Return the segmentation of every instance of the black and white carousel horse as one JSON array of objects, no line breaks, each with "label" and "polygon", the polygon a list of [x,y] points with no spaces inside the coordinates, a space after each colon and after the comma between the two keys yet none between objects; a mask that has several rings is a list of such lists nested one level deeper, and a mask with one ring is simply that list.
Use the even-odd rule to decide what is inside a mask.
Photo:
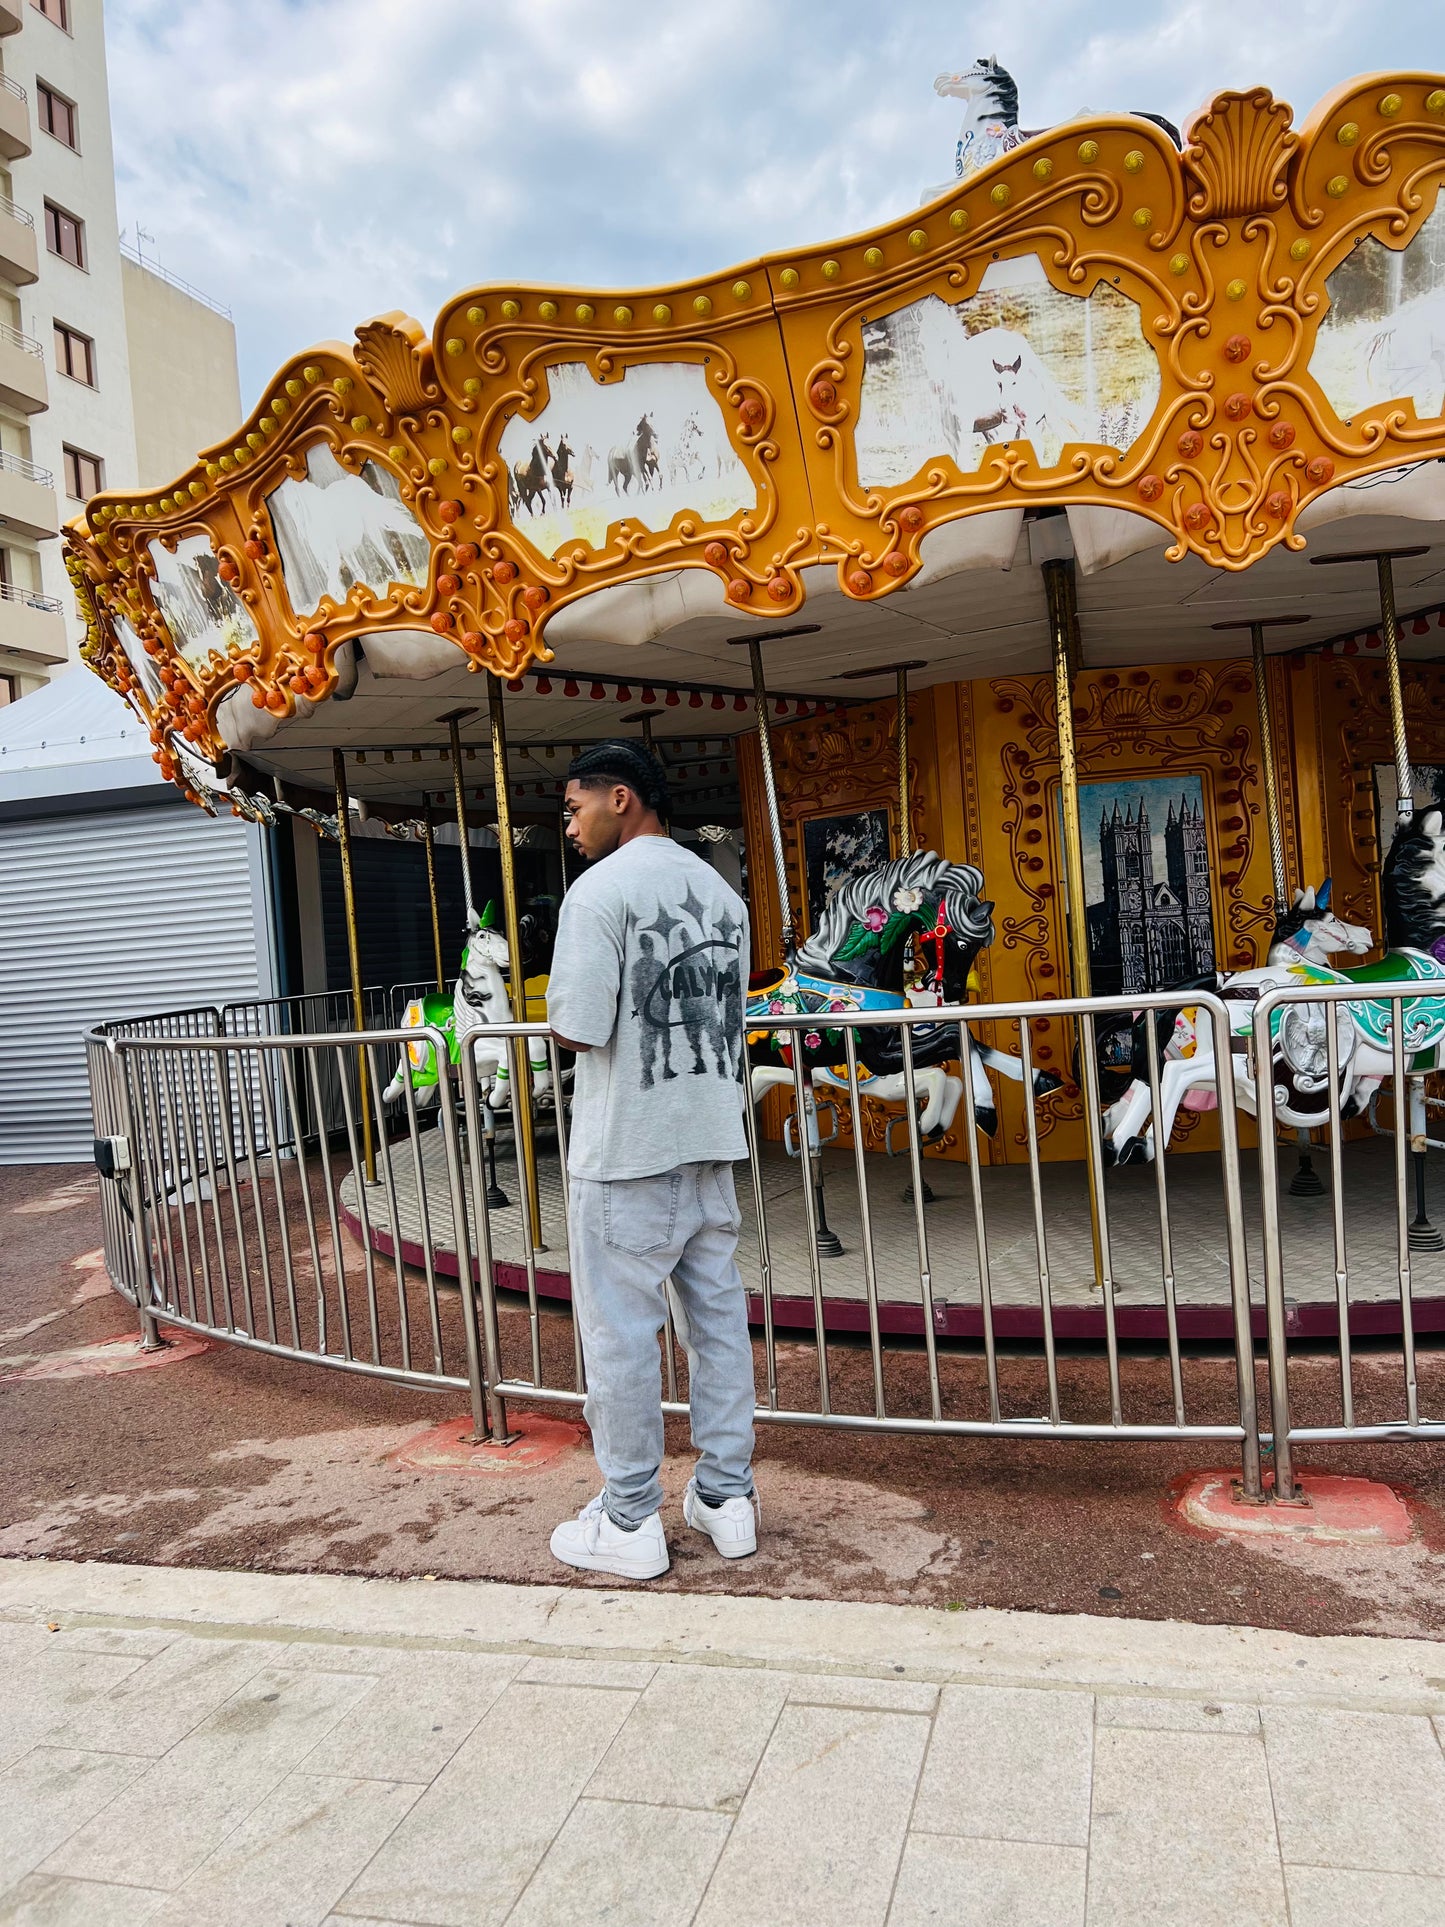
[{"label": "black and white carousel horse", "polygon": [[[1012,76],[992,55],[977,59],[968,68],[940,73],[933,84],[939,97],[960,99],[968,108],[959,130],[954,157],[953,178],[925,191],[924,201],[939,196],[1001,156],[1049,129],[1023,129],[1018,125],[1019,107],[1017,86]],[[1183,144],[1177,127],[1162,116],[1140,111],[1139,117],[1151,120],[1167,133],[1177,147]]]},{"label": "black and white carousel horse", "polygon": [[[982,873],[929,852],[917,852],[845,881],[829,899],[814,931],[789,965],[753,974],[747,1001],[747,1035],[754,1100],[769,1088],[793,1085],[795,1050],[812,1085],[849,1088],[843,1029],[833,1020],[857,1011],[900,1010],[909,1002],[906,966],[910,945],[933,953],[926,1000],[951,1007],[966,1002],[975,958],[993,936],[992,903],[980,897]],[[925,1098],[919,1130],[925,1140],[938,1138],[950,1128],[962,1097],[963,1081],[945,1068],[960,1061],[960,1033],[956,1023],[919,1024],[910,1029],[916,1090]],[[855,1031],[859,1095],[880,1103],[905,1104],[907,1099],[901,1026],[861,1026]],[[987,1074],[990,1069],[1021,1082],[1021,1060],[984,1045],[968,1033],[969,1065],[978,1128],[990,1135],[997,1127],[996,1099]],[[772,1029],[768,1018],[804,1012],[816,1019],[811,1029]],[[1062,1080],[1052,1073],[1035,1071],[1032,1090],[1036,1099],[1060,1088]]]}]

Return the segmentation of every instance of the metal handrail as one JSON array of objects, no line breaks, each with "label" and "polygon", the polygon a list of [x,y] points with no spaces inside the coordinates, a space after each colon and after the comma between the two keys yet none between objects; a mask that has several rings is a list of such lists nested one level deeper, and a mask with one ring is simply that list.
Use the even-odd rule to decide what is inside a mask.
[{"label": "metal handrail", "polygon": [[19,603],[41,612],[57,614],[63,614],[63,605],[60,599],[3,581],[0,585],[0,600]]},{"label": "metal handrail", "polygon": [[33,230],[35,225],[33,213],[7,196],[0,195],[0,212],[4,212],[19,223]]},{"label": "metal handrail", "polygon": [[0,89],[23,101],[28,100],[28,92],[25,86],[15,80],[7,74],[0,72]]},{"label": "metal handrail", "polygon": [[[227,1008],[224,1033],[145,1036],[140,1025],[90,1044],[97,1117],[119,1118],[130,1173],[116,1176],[132,1216],[107,1208],[107,1252],[112,1274],[133,1282],[144,1334],[166,1324],[435,1389],[459,1383],[442,1356],[457,1313],[438,1313],[438,1272],[473,1273],[478,1289],[459,1293],[474,1416],[479,1428],[505,1429],[507,1400],[577,1405],[585,1394],[579,1328],[574,1326],[574,1372],[544,1343],[538,1296],[539,1247],[560,1240],[566,1203],[566,1076],[561,1050],[543,1022],[505,1023],[471,1036],[456,1065],[436,1028],[315,1029],[302,1001]],[[956,1436],[1225,1440],[1242,1453],[1245,1490],[1261,1494],[1247,1263],[1228,1051],[1221,1067],[1222,1194],[1237,1372],[1234,1413],[1193,1408],[1213,1394],[1185,1356],[1176,1310],[1164,1172],[1160,1174],[1160,1269],[1174,1389],[1172,1413],[1161,1412],[1122,1352],[1115,1302],[1140,1254],[1109,1243],[1111,1204],[1099,1177],[1091,1194],[1103,1228],[1102,1306],[1109,1381],[1091,1410],[1071,1403],[1058,1374],[1051,1276],[1085,1265],[1063,1198],[1077,1193],[1044,1177],[1031,1121],[1028,1169],[1044,1348],[1035,1394],[1002,1377],[994,1294],[1005,1292],[987,1221],[1011,1205],[970,1160],[978,1295],[952,1299],[982,1320],[982,1361],[946,1357],[936,1338],[948,1328],[923,1213],[922,1116],[951,1078],[922,1040],[940,1031],[964,1077],[951,1079],[960,1133],[973,1143],[977,1120],[969,1069],[992,1023],[1020,1021],[1019,1055],[1010,1072],[1032,1094],[1031,1018],[1075,1018],[1088,1062],[1098,1017],[1175,1005],[1177,992],[1019,1005],[994,1004],[826,1014],[854,1073],[868,1033],[898,1032],[904,1072],[893,1099],[907,1124],[912,1217],[879,1259],[873,1245],[883,1201],[869,1192],[889,1166],[864,1154],[863,1108],[874,1094],[853,1076],[836,1100],[850,1115],[854,1159],[825,1161],[811,1128],[799,1133],[800,1184],[777,1188],[776,1150],[764,1151],[752,1105],[744,1106],[756,1268],[746,1286],[761,1324],[766,1381],[755,1416],[772,1423]],[[834,1199],[853,1178],[843,1207],[863,1279],[873,1370],[872,1409],[838,1411],[820,1261],[824,1185]],[[502,1108],[526,1087],[523,1059],[552,1086],[537,1110],[558,1162],[547,1189],[497,1184],[498,1146],[514,1162],[526,1155]],[[817,1402],[778,1364],[778,1324],[798,1324],[810,1307],[816,1336]],[[924,1346],[883,1368],[884,1338],[900,1307],[917,1318]],[[1198,1023],[1225,1037],[1229,1014],[1217,997],[1190,992]],[[814,1121],[799,1052],[792,1052],[795,1117]],[[817,1022],[809,1013],[774,1012],[765,1025],[791,1035]],[[987,1381],[983,1416],[962,1379],[981,1366]],[[497,1298],[521,1285],[527,1296],[521,1319]],[[506,1241],[489,1214],[510,1208]],[[666,1410],[680,1410],[671,1363]],[[1100,1116],[1084,1119],[1099,1152]]]},{"label": "metal handrail", "polygon": [[0,470],[20,476],[43,487],[54,488],[54,473],[28,459],[0,448]]},{"label": "metal handrail", "polygon": [[36,338],[25,333],[11,324],[0,321],[0,339],[43,361],[43,346]]},{"label": "metal handrail", "polygon": [[[1411,1250],[1439,1247],[1425,1213],[1423,1079],[1430,1067],[1418,1065],[1419,1042],[1406,1051],[1401,1007],[1425,1003],[1445,1008],[1445,979],[1276,985],[1265,989],[1253,1007],[1249,1040],[1259,1107],[1260,1165],[1269,1375],[1277,1492],[1285,1500],[1297,1498],[1292,1453],[1294,1440],[1328,1441],[1348,1439],[1445,1441],[1445,1418],[1433,1420],[1421,1416]],[[1290,1315],[1285,1285],[1278,1191],[1277,1117],[1282,1086],[1275,1070],[1274,1013],[1294,1007],[1393,1005],[1387,1062],[1369,1066],[1370,1081],[1390,1079],[1396,1095],[1397,1120],[1404,1111],[1408,1128],[1394,1131],[1395,1268],[1400,1312],[1403,1417],[1361,1424],[1355,1414],[1350,1309],[1350,1265],[1343,1206],[1341,1154],[1345,1116],[1339,1025],[1326,1019],[1322,1026],[1325,1048],[1323,1092],[1331,1171],[1341,1422],[1300,1427],[1293,1424],[1289,1384]],[[1356,1076],[1359,1045],[1355,1042],[1350,1068]],[[1415,1218],[1410,1219],[1412,1162]],[[1259,1077],[1260,1064],[1269,1065],[1271,1074]]]}]

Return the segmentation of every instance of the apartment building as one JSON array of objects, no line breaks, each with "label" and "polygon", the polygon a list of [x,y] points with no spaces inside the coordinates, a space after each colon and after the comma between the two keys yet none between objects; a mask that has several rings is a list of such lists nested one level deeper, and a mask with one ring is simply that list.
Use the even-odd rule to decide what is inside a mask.
[{"label": "apartment building", "polygon": [[227,311],[122,247],[116,201],[102,0],[0,0],[0,703],[14,700],[63,671],[74,659],[83,634],[63,564],[58,530],[95,491],[170,480],[206,444],[233,428],[241,413],[233,328]]}]

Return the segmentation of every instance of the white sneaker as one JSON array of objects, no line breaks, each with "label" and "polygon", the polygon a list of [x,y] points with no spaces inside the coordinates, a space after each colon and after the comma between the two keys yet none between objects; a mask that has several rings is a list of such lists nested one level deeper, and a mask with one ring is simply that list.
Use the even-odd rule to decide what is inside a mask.
[{"label": "white sneaker", "polygon": [[717,1551],[725,1558],[741,1558],[755,1553],[757,1549],[757,1526],[760,1520],[760,1508],[755,1493],[752,1498],[734,1497],[715,1507],[698,1497],[695,1479],[688,1482],[683,1499],[684,1518],[689,1526],[711,1538]]},{"label": "white sneaker", "polygon": [[601,1493],[585,1506],[577,1518],[560,1524],[551,1535],[550,1548],[555,1558],[576,1568],[604,1572],[628,1579],[647,1580],[667,1572],[670,1561],[660,1515],[655,1513],[632,1532],[618,1527],[606,1512]]}]

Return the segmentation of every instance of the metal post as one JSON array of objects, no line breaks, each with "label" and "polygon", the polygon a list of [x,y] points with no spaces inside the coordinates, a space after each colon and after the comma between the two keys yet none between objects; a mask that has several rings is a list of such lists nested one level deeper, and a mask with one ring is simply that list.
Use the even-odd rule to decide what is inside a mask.
[{"label": "metal post", "polygon": [[[1276,917],[1283,915],[1290,905],[1274,745],[1273,722],[1263,631],[1266,626],[1289,626],[1310,620],[1306,615],[1290,615],[1240,622],[1213,624],[1215,630],[1249,629],[1259,731],[1260,755]],[[1324,1196],[1326,1187],[1312,1164],[1312,1138],[1310,1130],[1298,1127],[1295,1134],[1298,1153],[1297,1165],[1288,1187],[1291,1196]]]},{"label": "metal post", "polygon": [[[332,756],[352,998],[355,1028],[360,1033],[366,1029],[362,974],[360,964],[349,819],[349,796],[343,751],[333,747]],[[359,1099],[363,1126],[363,1153],[366,1183],[373,1186],[377,1181],[368,1086],[368,1073],[364,1046],[358,1046]]]},{"label": "metal post", "polygon": [[908,730],[908,665],[900,664],[897,669],[898,751],[899,793],[899,855],[904,858],[911,854],[911,837]]},{"label": "metal post", "polygon": [[[1414,814],[1414,779],[1409,755],[1399,656],[1399,633],[1395,602],[1392,560],[1428,554],[1425,544],[1380,552],[1364,552],[1311,558],[1314,562],[1328,564],[1373,560],[1376,564],[1397,792],[1396,830],[1409,824]],[[1425,1208],[1425,1139],[1411,1131],[1411,1152],[1415,1165],[1417,1212],[1407,1231],[1410,1249],[1438,1250],[1445,1247],[1445,1236],[1429,1221]],[[1411,1108],[1410,1093],[1397,1081],[1395,1132],[1404,1133]]]},{"label": "metal post", "polygon": [[[1050,558],[1042,566],[1047,601],[1054,676],[1064,836],[1065,876],[1072,994],[1083,999],[1091,995],[1077,762],[1073,723],[1072,685],[1076,626],[1072,559]],[[1086,1117],[1085,1148],[1095,1289],[1104,1290],[1104,1267],[1098,1200],[1100,1191],[1092,1124]],[[1081,1086],[1087,1106],[1094,1079],[1082,1058],[1092,1042],[1092,1027],[1081,1021],[1076,1030],[1080,1055]],[[1155,1157],[1163,1155],[1165,1146],[1155,1145]]]},{"label": "metal post", "polygon": [[475,913],[474,898],[470,859],[470,849],[459,725],[461,718],[476,713],[471,710],[461,710],[445,718],[449,726],[455,812],[458,830],[465,911],[468,919]]},{"label": "metal post", "polygon": [[[514,1019],[525,1023],[528,1014],[520,936],[502,681],[494,672],[487,671],[488,709],[492,741],[499,849],[502,874],[504,921],[509,951],[511,991]],[[534,1250],[544,1250],[531,1100],[529,1039],[519,1038],[515,1052],[514,1125],[530,1207]]]},{"label": "metal post", "polygon": [[791,964],[796,948],[781,820],[777,795],[767,707],[767,695],[760,645],[756,639],[748,638],[759,744],[779,904],[782,949],[785,963]]},{"label": "metal post", "polygon": [[441,941],[435,859],[434,829],[431,808],[424,798],[422,816],[424,841],[437,988],[439,994],[445,990],[445,979]]},{"label": "metal post", "polygon": [[1262,622],[1251,622],[1251,646],[1259,729],[1273,889],[1277,909],[1282,912],[1288,905],[1287,887],[1273,738],[1272,719]]}]

